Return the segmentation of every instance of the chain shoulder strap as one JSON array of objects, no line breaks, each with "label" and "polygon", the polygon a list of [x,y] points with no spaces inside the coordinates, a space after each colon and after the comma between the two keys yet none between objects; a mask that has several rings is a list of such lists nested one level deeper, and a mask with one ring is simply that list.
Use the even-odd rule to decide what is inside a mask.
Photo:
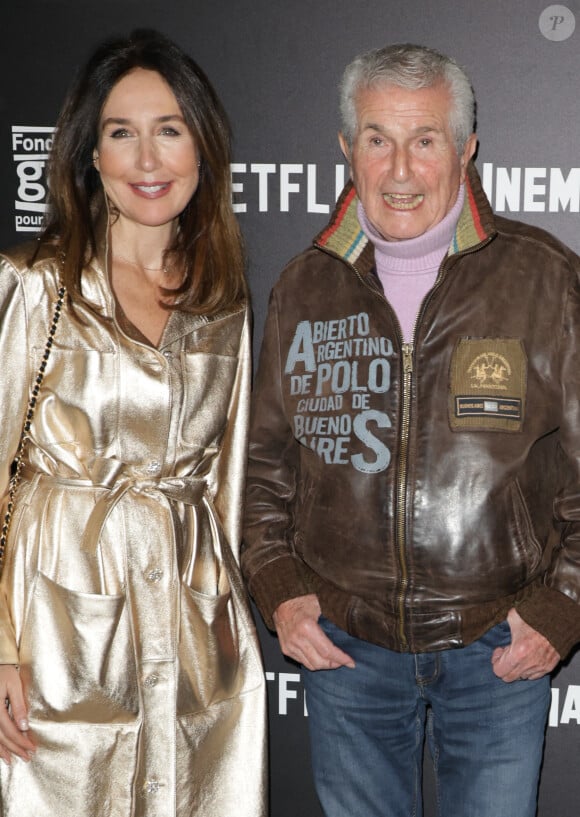
[{"label": "chain shoulder strap", "polygon": [[43,381],[54,337],[61,314],[66,290],[64,286],[60,286],[57,293],[57,299],[42,359],[32,387],[26,414],[13,465],[14,469],[13,474],[10,480],[7,508],[0,535],[0,568],[3,563],[10,524],[14,506],[14,498],[20,481],[23,464],[23,454],[30,430],[39,392]]}]

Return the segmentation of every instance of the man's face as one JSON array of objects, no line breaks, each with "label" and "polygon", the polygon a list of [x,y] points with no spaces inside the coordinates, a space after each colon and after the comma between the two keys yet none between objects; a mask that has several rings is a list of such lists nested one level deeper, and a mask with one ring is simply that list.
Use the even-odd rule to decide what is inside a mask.
[{"label": "man's face", "polygon": [[351,151],[340,134],[341,148],[350,165],[352,179],[367,216],[373,226],[385,239],[394,241],[418,237],[439,223],[455,204],[460,184],[464,180],[467,163],[475,151],[476,137],[472,133],[465,146],[462,155],[458,156],[449,121],[451,98],[446,86],[441,84],[426,89],[410,90],[387,84],[361,91],[356,99],[357,129]]}]

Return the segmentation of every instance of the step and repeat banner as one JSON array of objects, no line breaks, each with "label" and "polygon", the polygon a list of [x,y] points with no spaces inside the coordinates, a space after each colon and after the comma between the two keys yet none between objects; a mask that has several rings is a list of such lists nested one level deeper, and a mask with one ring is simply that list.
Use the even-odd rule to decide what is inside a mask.
[{"label": "step and repeat banner", "polygon": [[[496,212],[545,227],[580,253],[580,1],[554,6],[540,0],[404,0],[146,0],[27,0],[7,3],[2,14],[2,46],[0,56],[0,245],[5,247],[34,236],[42,223],[46,192],[45,164],[50,151],[56,113],[75,70],[100,40],[141,27],[156,27],[183,46],[205,69],[227,108],[236,138],[232,171],[235,205],[245,236],[255,317],[255,348],[259,348],[268,294],[283,265],[323,227],[348,174],[335,138],[338,128],[337,87],[343,68],[357,53],[392,42],[415,42],[430,45],[455,57],[471,75],[478,101],[479,167],[488,195]],[[297,666],[281,658],[275,638],[259,622],[269,693],[271,732],[271,817],[321,817],[310,779],[306,704]],[[539,817],[577,817],[580,798],[580,655],[576,654],[555,674],[539,802]],[[435,815],[433,776],[427,761],[425,776],[426,817]]]}]

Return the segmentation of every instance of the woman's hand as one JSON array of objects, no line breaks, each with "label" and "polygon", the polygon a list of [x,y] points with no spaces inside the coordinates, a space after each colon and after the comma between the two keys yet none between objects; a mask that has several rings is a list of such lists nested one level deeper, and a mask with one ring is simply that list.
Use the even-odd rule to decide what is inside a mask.
[{"label": "woman's hand", "polygon": [[10,764],[13,754],[28,762],[36,748],[28,733],[29,727],[21,679],[17,668],[11,665],[0,665],[0,756],[6,764]]}]

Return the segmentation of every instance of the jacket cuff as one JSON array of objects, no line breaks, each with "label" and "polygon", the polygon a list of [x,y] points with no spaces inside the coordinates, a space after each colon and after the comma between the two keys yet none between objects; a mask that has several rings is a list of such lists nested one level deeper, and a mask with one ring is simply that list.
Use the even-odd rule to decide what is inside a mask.
[{"label": "jacket cuff", "polygon": [[580,606],[563,593],[545,586],[537,586],[529,596],[516,604],[517,611],[525,622],[547,639],[559,654],[561,659],[565,658],[576,643],[580,642]]},{"label": "jacket cuff", "polygon": [[260,571],[253,576],[249,584],[249,590],[268,628],[275,632],[275,626],[273,620],[273,614],[279,605],[283,602],[296,597],[307,595],[313,592],[312,582],[308,580],[312,572],[303,562],[295,557],[288,556],[279,558],[262,567]]}]

